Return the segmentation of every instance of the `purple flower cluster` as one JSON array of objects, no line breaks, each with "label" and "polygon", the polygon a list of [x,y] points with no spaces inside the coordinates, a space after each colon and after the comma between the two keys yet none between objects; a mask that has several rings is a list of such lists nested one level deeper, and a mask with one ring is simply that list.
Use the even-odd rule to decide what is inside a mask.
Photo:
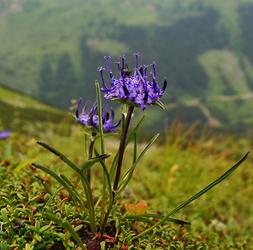
[{"label": "purple flower cluster", "polygon": [[[97,103],[95,102],[88,112],[88,107],[89,101],[86,102],[82,109],[82,111],[80,115],[79,112],[82,102],[82,98],[80,98],[78,102],[75,114],[76,116],[77,121],[78,121],[85,126],[91,127],[92,128],[96,130],[99,128],[99,123],[98,110]],[[105,133],[112,132],[114,132],[116,128],[120,125],[121,121],[120,119],[118,122],[114,123],[114,119],[115,115],[113,110],[110,112],[107,111],[106,106],[103,106],[102,111],[102,119],[103,129]]]},{"label": "purple flower cluster", "polygon": [[0,132],[0,139],[7,139],[10,135],[10,131],[8,130],[3,130],[1,131]]},{"label": "purple flower cluster", "polygon": [[[116,62],[120,77],[116,78],[113,73],[110,64],[110,56],[104,56],[106,68],[101,67],[98,69],[100,73],[102,82],[102,86],[101,90],[104,94],[105,99],[114,100],[120,100],[127,103],[131,105],[139,106],[143,111],[147,105],[156,103],[163,94],[167,85],[166,79],[162,88],[157,80],[156,67],[155,62],[150,65],[140,65],[140,57],[138,52],[135,55],[136,65],[133,74],[129,70],[125,61],[124,55],[121,57],[119,62]],[[104,74],[105,69],[109,73],[110,81],[110,86],[107,87]],[[150,67],[152,68],[152,72],[147,72]]]}]

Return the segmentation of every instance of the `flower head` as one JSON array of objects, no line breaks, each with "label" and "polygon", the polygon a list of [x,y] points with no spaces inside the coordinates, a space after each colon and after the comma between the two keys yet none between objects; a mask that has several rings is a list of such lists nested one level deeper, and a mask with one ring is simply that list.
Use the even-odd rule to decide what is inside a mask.
[{"label": "flower head", "polygon": [[[140,57],[138,52],[135,55],[136,64],[133,73],[128,69],[124,56],[121,57],[119,62],[116,62],[120,77],[116,78],[113,73],[110,64],[110,56],[104,56],[106,68],[105,70],[102,66],[98,69],[100,73],[102,82],[102,87],[101,89],[104,94],[105,99],[114,99],[129,103],[140,107],[144,110],[146,107],[148,105],[156,103],[163,94],[167,85],[166,79],[162,88],[157,80],[156,67],[155,61],[150,65],[140,65]],[[110,86],[106,85],[104,74],[104,70],[109,73],[110,81]],[[152,68],[151,72],[148,71],[150,67]]]},{"label": "flower head", "polygon": [[[95,102],[89,110],[88,109],[89,101],[86,102],[82,109],[81,115],[79,112],[82,102],[82,98],[80,98],[78,102],[75,114],[77,121],[78,121],[85,126],[91,127],[92,128],[96,130],[98,130],[99,126],[99,122],[98,111],[97,103]],[[115,123],[114,122],[115,115],[113,110],[110,111],[112,112],[108,112],[106,107],[105,104],[102,108],[102,119],[103,129],[105,133],[112,132],[114,132],[116,128],[120,125],[121,121],[121,120]]]},{"label": "flower head", "polygon": [[10,135],[10,131],[8,130],[4,130],[0,131],[0,139],[5,139],[9,137]]}]

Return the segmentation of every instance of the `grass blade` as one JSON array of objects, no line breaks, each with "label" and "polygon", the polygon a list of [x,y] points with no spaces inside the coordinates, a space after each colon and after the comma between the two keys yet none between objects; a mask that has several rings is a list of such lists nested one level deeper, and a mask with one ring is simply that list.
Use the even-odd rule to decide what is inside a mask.
[{"label": "grass blade", "polygon": [[134,137],[134,141],[133,156],[133,165],[136,161],[137,157],[137,135],[135,132]]},{"label": "grass blade", "polygon": [[43,142],[38,141],[37,143],[48,150],[49,151],[56,155],[57,156],[71,168],[80,175],[81,173],[79,168],[71,161],[64,155],[60,152],[51,146]]},{"label": "grass blade", "polygon": [[78,244],[82,250],[85,250],[86,249],[83,244],[81,239],[77,233],[75,231],[73,227],[69,222],[65,221],[64,221],[60,218],[55,215],[50,213],[46,213],[47,217],[48,217],[58,225],[62,227],[63,227],[68,230],[71,235],[75,240]]},{"label": "grass blade", "polygon": [[88,170],[94,164],[97,162],[102,160],[105,159],[111,155],[107,154],[103,154],[86,161],[83,165],[81,169],[81,170],[70,160],[63,154],[51,146],[43,142],[38,141],[37,143],[45,148],[57,156],[71,168],[81,176],[82,176],[82,173]]},{"label": "grass blade", "polygon": [[138,157],[134,163],[125,174],[122,179],[121,184],[120,182],[118,193],[122,192],[129,182],[136,167],[139,162],[143,157],[148,150],[153,144],[159,136],[159,133],[158,133],[148,142],[146,146]]},{"label": "grass blade", "polygon": [[102,114],[102,103],[101,92],[100,88],[99,83],[98,81],[95,82],[97,97],[98,114],[99,122],[99,130],[100,138],[101,150],[101,154],[104,154],[104,135],[103,131]]},{"label": "grass blade", "polygon": [[145,117],[145,116],[144,114],[136,125],[129,133],[128,137],[126,141],[126,145],[131,141],[135,134],[137,134],[138,129],[139,129],[143,122]]},{"label": "grass blade", "polygon": [[[109,172],[108,172],[105,164],[104,161],[100,161],[100,163],[102,167],[107,180],[109,192],[110,194],[110,201],[112,198],[112,194],[113,196],[112,191],[112,185],[111,180],[109,174]],[[95,148],[95,154],[98,155],[98,152]]]},{"label": "grass blade", "polygon": [[82,201],[82,200],[79,194],[76,190],[72,183],[70,181],[65,175],[61,174],[60,175],[60,176],[64,181],[68,186],[69,184],[69,186],[71,189],[75,194],[77,198],[81,201]]},{"label": "grass blade", "polygon": [[[98,81],[95,82],[95,83],[97,98],[98,111],[99,127],[99,135],[100,140],[101,154],[104,154],[105,150],[104,143],[104,134],[103,129],[102,114],[103,110],[102,109],[102,102],[100,86]],[[103,183],[102,194],[101,211],[101,221],[104,215],[104,214],[106,194],[106,178],[104,170],[103,172]]]},{"label": "grass blade", "polygon": [[91,159],[86,161],[82,166],[81,168],[81,172],[84,173],[88,171],[95,163],[100,162],[109,157],[112,154],[103,154],[101,155],[97,154],[96,157],[92,158]]},{"label": "grass blade", "polygon": [[44,179],[39,176],[35,175],[34,178],[35,180],[39,181],[39,183],[43,185],[46,191],[47,191],[52,197],[53,193],[49,185]]},{"label": "grass blade", "polygon": [[158,222],[148,229],[137,235],[132,238],[133,239],[135,239],[151,231],[158,226],[168,219],[169,217],[177,212],[186,206],[190,203],[198,198],[204,194],[215,186],[221,182],[234,172],[248,156],[249,152],[247,152],[241,159],[230,168],[223,174],[218,178],[212,182],[200,191],[191,197],[187,200],[182,203],[170,212],[162,219]]},{"label": "grass blade", "polygon": [[[119,155],[119,151],[117,151],[116,155],[115,155],[111,165],[110,172],[109,174],[112,181],[115,178],[116,170],[117,163]],[[121,118],[121,131],[125,130],[124,129],[125,123],[125,117],[124,113],[122,113]]]},{"label": "grass blade", "polygon": [[37,168],[43,171],[48,174],[52,177],[67,190],[73,199],[75,201],[76,201],[84,208],[82,203],[78,194],[76,194],[76,191],[72,189],[72,187],[63,179],[59,176],[53,171],[46,167],[33,163],[32,165]]},{"label": "grass blade", "polygon": [[[92,232],[95,232],[95,214],[94,210],[93,197],[91,189],[85,173],[85,170],[89,168],[95,163],[109,156],[105,154],[98,157],[93,158],[87,161],[84,165],[82,169],[80,169],[71,161],[64,155],[60,152],[54,148],[47,144],[43,142],[38,142],[38,144],[42,146],[51,152],[56,155],[79,175],[86,195],[89,211],[90,219],[90,223]],[[62,180],[59,176],[55,175],[58,177]],[[46,168],[45,168],[45,169],[49,170]]]},{"label": "grass blade", "polygon": [[[155,214],[141,214],[139,215],[128,215],[123,218],[125,218],[131,220],[135,220],[139,221],[137,220],[148,222],[152,222],[148,219],[152,218],[157,219],[163,219],[164,216],[163,215]],[[168,217],[170,218],[166,218],[166,221],[171,222],[176,224],[185,225],[190,225],[190,222],[185,221],[172,218]]]}]

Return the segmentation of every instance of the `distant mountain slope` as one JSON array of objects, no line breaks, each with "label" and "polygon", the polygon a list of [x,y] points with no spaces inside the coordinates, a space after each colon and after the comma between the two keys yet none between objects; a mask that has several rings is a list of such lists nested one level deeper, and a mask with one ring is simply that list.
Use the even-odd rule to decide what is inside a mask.
[{"label": "distant mountain slope", "polygon": [[[126,54],[131,65],[133,52],[139,51],[143,54],[143,63],[151,63],[154,59],[158,65],[160,79],[167,78],[169,83],[165,101],[169,110],[164,114],[154,114],[154,117],[167,117],[181,119],[187,122],[198,120],[213,126],[225,126],[238,127],[253,124],[252,98],[253,84],[253,34],[252,30],[253,16],[253,0],[189,0],[185,1],[175,0],[154,1],[140,0],[127,0],[123,1],[111,0],[55,0],[0,0],[0,81],[6,82],[9,86],[24,91],[52,104],[64,107],[68,106],[72,98],[78,98],[81,94],[87,98],[94,98],[94,80],[98,78],[97,67],[103,63],[103,55],[110,54],[115,58],[122,53]],[[198,105],[190,105],[188,105],[198,99]],[[226,96],[231,97],[229,102],[224,101]]]},{"label": "distant mountain slope", "polygon": [[0,128],[12,128],[16,130],[22,130],[25,125],[30,124],[34,124],[38,122],[42,123],[42,127],[44,122],[54,122],[58,121],[63,118],[63,113],[59,110],[41,102],[31,97],[5,87],[4,88],[0,83]]}]

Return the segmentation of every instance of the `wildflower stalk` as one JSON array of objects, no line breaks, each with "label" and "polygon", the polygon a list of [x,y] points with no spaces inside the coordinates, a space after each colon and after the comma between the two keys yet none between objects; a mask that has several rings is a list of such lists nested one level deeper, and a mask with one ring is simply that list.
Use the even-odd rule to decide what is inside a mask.
[{"label": "wildflower stalk", "polygon": [[[102,103],[101,92],[100,87],[98,82],[96,81],[95,83],[96,91],[98,106],[98,111],[99,127],[100,145],[101,149],[101,153],[103,154],[105,150],[104,143],[103,123],[102,118]],[[106,177],[103,171],[103,183],[102,192],[101,209],[101,215],[100,222],[102,222],[104,216],[105,210],[106,189]]]},{"label": "wildflower stalk", "polygon": [[124,153],[125,152],[126,140],[129,127],[132,115],[134,108],[134,106],[129,106],[125,122],[125,125],[121,135],[119,151],[119,156],[117,166],[115,179],[113,189],[113,200],[114,200],[116,192],[117,192],[118,186],[120,179],[122,165]]},{"label": "wildflower stalk", "polygon": [[126,140],[130,123],[132,115],[134,110],[134,106],[129,106],[125,121],[125,122],[121,136],[119,149],[119,153],[117,165],[116,174],[113,187],[112,194],[112,199],[111,199],[109,204],[108,209],[101,224],[101,228],[100,229],[101,233],[103,233],[105,227],[108,219],[115,200],[115,197],[117,192],[118,186],[120,179],[122,165],[123,159],[124,154],[126,146]]},{"label": "wildflower stalk", "polygon": [[[94,148],[96,133],[94,132],[92,132],[90,143],[89,148],[88,156],[88,160],[90,160],[92,157]],[[87,179],[90,184],[91,182],[91,170],[90,168],[87,172]]]}]

